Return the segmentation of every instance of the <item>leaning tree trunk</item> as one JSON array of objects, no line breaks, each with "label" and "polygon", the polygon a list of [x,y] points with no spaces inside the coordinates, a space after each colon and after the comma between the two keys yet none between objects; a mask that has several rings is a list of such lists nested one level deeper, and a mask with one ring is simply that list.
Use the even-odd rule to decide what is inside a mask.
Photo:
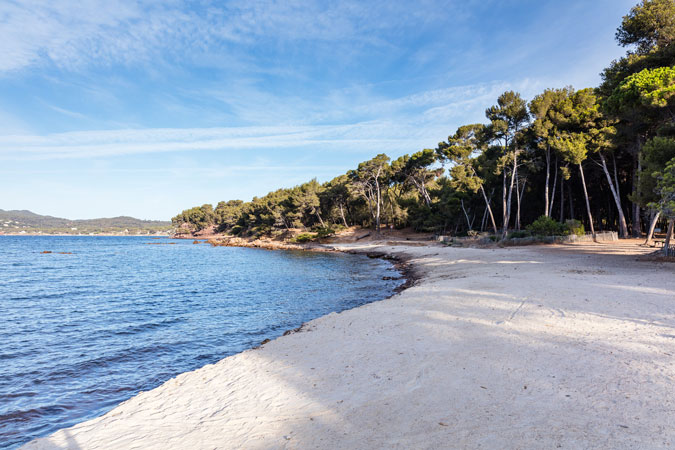
[{"label": "leaning tree trunk", "polygon": [[514,157],[512,173],[511,174],[510,187],[508,193],[508,198],[506,204],[506,209],[504,212],[504,224],[502,232],[502,239],[506,239],[508,229],[508,225],[510,221],[510,216],[513,190],[514,186],[516,173],[517,169],[517,151],[514,151],[513,157]]},{"label": "leaning tree trunk", "polygon": [[646,240],[644,244],[646,245],[650,245],[652,240],[656,225],[660,217],[661,212],[659,211],[655,211],[657,212],[652,212],[652,218],[650,222],[650,226],[648,231]]},{"label": "leaning tree trunk", "polygon": [[487,197],[483,187],[481,184],[480,189],[482,194],[485,202],[486,203],[486,207],[489,214],[495,235],[498,235],[498,231],[494,217],[493,213],[490,206],[490,202]]},{"label": "leaning tree trunk", "polygon": [[348,227],[346,219],[344,213],[343,206],[340,202],[339,207],[339,208],[342,220],[345,227]]},{"label": "leaning tree trunk", "polygon": [[583,169],[581,163],[577,166],[579,166],[580,173],[583,187],[588,216],[591,233],[594,241],[596,240],[596,236],[594,228],[590,205],[589,197],[587,191],[584,174]]},{"label": "leaning tree trunk", "polygon": [[463,199],[461,199],[461,206],[467,222],[469,232],[471,229],[472,231],[472,223],[470,220],[467,212],[464,205]]},{"label": "leaning tree trunk", "polygon": [[315,214],[317,218],[318,218],[322,228],[325,228],[325,224],[319,212],[317,211],[315,211]]},{"label": "leaning tree trunk", "polygon": [[670,218],[668,224],[668,230],[666,236],[666,238],[664,244],[664,254],[665,256],[669,256],[669,252],[670,244],[674,229],[675,222],[675,218]]},{"label": "leaning tree trunk", "polygon": [[618,190],[618,185],[614,187],[614,183],[607,168],[606,160],[604,156],[600,151],[599,155],[601,160],[603,170],[606,176],[613,197],[618,211],[619,218],[619,222],[620,234],[622,238],[628,238],[628,233],[627,226],[621,203],[621,201]]},{"label": "leaning tree trunk", "polygon": [[554,180],[551,192],[551,198],[550,202],[547,216],[552,217],[552,215],[554,204],[555,197],[556,193],[556,189],[558,176],[558,164],[557,162],[558,160],[556,156],[555,171]]}]

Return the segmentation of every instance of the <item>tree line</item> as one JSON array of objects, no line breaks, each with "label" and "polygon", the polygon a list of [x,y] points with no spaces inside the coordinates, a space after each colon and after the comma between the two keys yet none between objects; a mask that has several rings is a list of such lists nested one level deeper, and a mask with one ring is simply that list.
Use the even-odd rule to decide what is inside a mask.
[{"label": "tree line", "polygon": [[171,220],[175,227],[192,233],[209,227],[235,235],[262,235],[297,228],[328,231],[355,225],[376,229],[411,227],[419,231],[458,235],[486,230],[501,239],[533,222],[581,225],[593,235],[599,230],[616,230],[621,237],[652,237],[656,227],[667,229],[667,242],[672,235],[675,218],[675,2],[671,0],[644,0],[629,11],[616,32],[616,42],[629,49],[624,57],[614,61],[602,72],[602,81],[599,87],[576,90],[570,86],[546,90],[528,101],[515,91],[505,91],[485,113],[486,122],[461,126],[436,148],[426,149],[392,160],[384,152],[323,184],[315,179],[291,188],[283,188],[246,202],[233,200],[186,209]]}]

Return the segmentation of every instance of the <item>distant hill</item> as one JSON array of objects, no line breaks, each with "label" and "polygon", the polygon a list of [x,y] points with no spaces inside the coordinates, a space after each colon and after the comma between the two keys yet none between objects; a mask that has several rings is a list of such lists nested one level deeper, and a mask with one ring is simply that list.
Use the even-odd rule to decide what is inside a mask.
[{"label": "distant hill", "polygon": [[49,234],[147,234],[166,233],[171,230],[172,224],[168,221],[153,221],[137,219],[132,217],[124,216],[105,218],[81,220],[72,220],[50,216],[40,215],[27,210],[13,210],[7,211],[0,209],[0,234],[44,233]]}]

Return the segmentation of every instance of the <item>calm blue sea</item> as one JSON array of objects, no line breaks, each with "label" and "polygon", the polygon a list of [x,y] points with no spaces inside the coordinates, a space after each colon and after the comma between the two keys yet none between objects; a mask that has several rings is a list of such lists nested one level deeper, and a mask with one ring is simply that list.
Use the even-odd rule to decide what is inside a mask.
[{"label": "calm blue sea", "polygon": [[180,373],[194,369],[252,347],[267,338],[273,338],[313,318],[388,297],[402,281],[382,279],[398,275],[388,262],[355,255],[215,247],[190,241],[133,237],[94,237],[0,236],[0,447],[14,448],[27,441],[102,414],[140,391],[152,389]]}]

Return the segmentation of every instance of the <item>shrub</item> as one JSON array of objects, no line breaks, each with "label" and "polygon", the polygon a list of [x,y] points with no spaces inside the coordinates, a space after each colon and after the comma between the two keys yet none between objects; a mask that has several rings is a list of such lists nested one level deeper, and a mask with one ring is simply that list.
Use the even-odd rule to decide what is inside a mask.
[{"label": "shrub", "polygon": [[316,234],[308,233],[301,233],[294,238],[293,241],[297,243],[306,243],[311,241],[315,239],[317,236]]},{"label": "shrub", "polygon": [[325,238],[331,236],[335,234],[335,230],[330,227],[321,227],[316,230],[317,232],[317,237],[320,238]]},{"label": "shrub", "polygon": [[523,238],[531,236],[531,233],[528,231],[523,231],[514,231],[510,233],[508,237],[511,238]]},{"label": "shrub", "polygon": [[580,236],[586,235],[585,234],[585,229],[583,225],[580,221],[573,219],[569,220],[567,220],[565,225],[569,234]]},{"label": "shrub", "polygon": [[566,226],[560,223],[549,217],[545,216],[541,216],[526,228],[530,232],[534,235],[543,236],[547,236],[566,235],[567,231]]}]

